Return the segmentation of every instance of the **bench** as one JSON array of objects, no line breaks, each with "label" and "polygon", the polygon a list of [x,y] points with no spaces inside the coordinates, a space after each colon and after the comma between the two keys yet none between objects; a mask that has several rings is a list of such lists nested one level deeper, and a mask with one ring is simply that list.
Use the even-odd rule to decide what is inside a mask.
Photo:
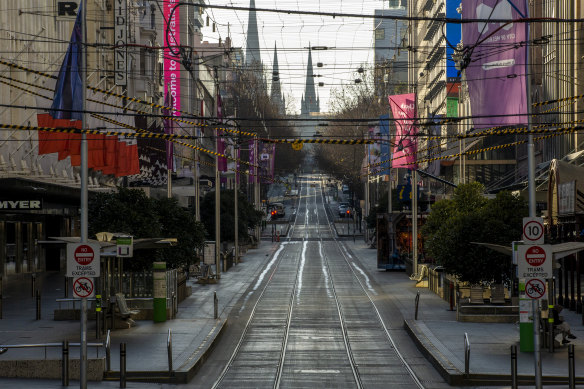
[{"label": "bench", "polygon": [[503,284],[493,284],[491,287],[491,304],[504,304],[506,303],[505,298],[505,288]]},{"label": "bench", "polygon": [[472,304],[484,304],[483,293],[483,287],[479,285],[479,286],[475,285],[470,287],[470,295],[469,302]]},{"label": "bench", "polygon": [[428,276],[428,268],[426,265],[422,265],[421,268],[420,273],[415,273],[410,276],[410,280],[415,280],[413,281],[419,282],[421,281]]},{"label": "bench", "polygon": [[216,274],[211,272],[211,267],[208,265],[203,263],[201,266],[200,276],[198,278],[197,283],[202,284],[216,283]]},{"label": "bench", "polygon": [[127,305],[125,297],[123,293],[116,293],[115,297],[117,310],[115,313],[118,317],[124,321],[131,327],[134,323],[132,316],[139,314],[139,310],[130,310]]}]

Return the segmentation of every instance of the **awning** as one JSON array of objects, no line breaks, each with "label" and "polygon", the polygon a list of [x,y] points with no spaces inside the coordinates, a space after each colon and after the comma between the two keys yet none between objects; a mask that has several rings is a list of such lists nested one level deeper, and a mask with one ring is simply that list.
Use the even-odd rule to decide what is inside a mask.
[{"label": "awning", "polygon": [[[551,245],[554,260],[560,259],[570,255],[578,253],[580,251],[584,250],[584,242],[567,242]],[[483,246],[491,249],[498,252],[511,256],[512,254],[512,248],[508,246],[504,246],[496,244],[485,243],[477,242],[472,242],[470,243]]]}]

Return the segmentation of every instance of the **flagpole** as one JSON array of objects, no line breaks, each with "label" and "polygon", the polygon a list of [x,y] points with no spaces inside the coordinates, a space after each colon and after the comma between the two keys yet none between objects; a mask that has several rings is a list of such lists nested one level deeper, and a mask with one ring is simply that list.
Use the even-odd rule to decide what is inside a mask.
[{"label": "flagpole", "polygon": [[[81,184],[81,194],[80,237],[81,243],[87,243],[88,237],[88,153],[87,135],[83,132],[81,143],[81,170],[80,174]],[[81,79],[82,95],[82,128],[87,129],[86,114],[86,84],[87,52],[85,44],[87,40],[86,31],[86,0],[82,0],[80,4],[82,13],[81,18],[82,22],[81,31],[81,46],[82,54]],[[87,389],[87,299],[82,297],[81,316],[80,362],[80,389]]]}]

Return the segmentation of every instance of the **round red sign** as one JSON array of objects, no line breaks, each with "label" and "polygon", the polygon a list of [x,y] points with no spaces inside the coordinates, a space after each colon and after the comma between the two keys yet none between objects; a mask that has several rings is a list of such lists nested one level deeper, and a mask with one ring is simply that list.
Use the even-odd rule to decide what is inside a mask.
[{"label": "round red sign", "polygon": [[87,245],[81,245],[76,248],[76,249],[74,253],[74,257],[76,262],[80,265],[85,266],[91,264],[94,258],[94,253],[93,248]]},{"label": "round red sign", "polygon": [[538,246],[532,246],[526,250],[525,257],[526,261],[530,266],[537,267],[541,266],[546,260],[546,254],[544,249]]}]

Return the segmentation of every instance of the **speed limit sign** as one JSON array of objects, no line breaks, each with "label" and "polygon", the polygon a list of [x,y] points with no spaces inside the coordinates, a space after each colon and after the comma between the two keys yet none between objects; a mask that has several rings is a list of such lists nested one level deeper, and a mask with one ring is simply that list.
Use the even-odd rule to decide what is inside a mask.
[{"label": "speed limit sign", "polygon": [[525,244],[534,244],[539,245],[544,243],[544,231],[543,218],[535,217],[524,217],[523,220],[523,239]]}]

